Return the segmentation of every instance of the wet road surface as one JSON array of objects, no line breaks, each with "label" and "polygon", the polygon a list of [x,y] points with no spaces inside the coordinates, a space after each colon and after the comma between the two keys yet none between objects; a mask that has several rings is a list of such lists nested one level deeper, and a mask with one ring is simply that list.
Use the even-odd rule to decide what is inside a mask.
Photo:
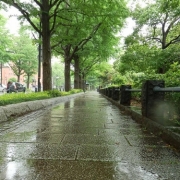
[{"label": "wet road surface", "polygon": [[37,111],[10,122],[1,124],[0,131],[0,179],[3,180],[162,180],[180,180],[180,154],[165,143],[159,138],[148,132],[124,113],[117,108],[96,92],[88,92],[80,96],[65,103],[54,106],[55,107]]}]

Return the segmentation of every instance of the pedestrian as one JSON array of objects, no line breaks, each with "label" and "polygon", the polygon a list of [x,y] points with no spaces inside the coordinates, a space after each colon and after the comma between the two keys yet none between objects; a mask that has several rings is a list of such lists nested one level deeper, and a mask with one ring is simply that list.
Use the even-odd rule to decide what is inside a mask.
[{"label": "pedestrian", "polygon": [[12,84],[12,82],[10,81],[8,81],[7,86],[7,93],[10,93],[10,87]]}]

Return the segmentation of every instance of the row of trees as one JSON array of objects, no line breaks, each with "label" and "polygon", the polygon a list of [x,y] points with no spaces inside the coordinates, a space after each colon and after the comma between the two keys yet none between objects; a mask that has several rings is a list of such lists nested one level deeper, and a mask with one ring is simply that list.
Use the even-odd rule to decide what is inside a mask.
[{"label": "row of trees", "polygon": [[[8,5],[16,7],[23,15],[17,17],[22,21],[28,21],[31,26],[27,27],[33,34],[35,39],[35,43],[40,43],[43,48],[43,90],[51,89],[52,72],[51,71],[51,55],[63,57],[65,77],[65,90],[68,91],[71,87],[70,77],[72,73],[70,69],[74,69],[74,88],[82,88],[85,79],[92,80],[95,76],[96,84],[101,82],[106,83],[110,83],[111,81],[115,84],[130,83],[131,85],[135,81],[150,78],[164,78],[169,79],[169,84],[173,82],[167,77],[178,69],[179,65],[180,17],[180,6],[178,0],[168,1],[170,0],[159,0],[149,3],[144,7],[138,5],[130,12],[126,9],[126,4],[117,0],[112,2],[108,0],[102,2],[90,1],[77,2],[68,0],[64,1],[56,0],[35,1],[31,4],[27,1],[15,1],[11,0],[5,1],[2,5]],[[123,25],[125,18],[129,16],[133,17],[136,24],[133,33],[125,39],[125,45],[123,51],[117,48],[119,41],[116,35],[120,30]],[[111,66],[104,63],[109,57],[113,57],[117,59],[114,65],[114,71]],[[42,38],[42,42],[39,38],[39,34]],[[178,79],[178,73],[175,74]]]},{"label": "row of trees", "polygon": [[[52,85],[52,80],[51,59],[52,55],[56,56],[60,55],[64,58],[65,70],[65,90],[69,91],[71,87],[70,78],[70,72],[71,66],[74,66],[74,80],[75,88],[79,88],[82,83],[94,65],[106,60],[115,53],[115,47],[119,41],[115,35],[122,27],[125,19],[129,14],[125,1],[121,0],[113,0],[115,1],[107,0],[101,1],[87,0],[83,1],[75,0],[36,0],[32,1],[22,0],[1,0],[1,4],[2,8],[6,8],[6,5],[15,7],[21,12],[21,16],[17,16],[21,22],[28,22],[31,30],[36,38],[38,43],[41,43],[42,47],[42,55],[43,59],[42,63],[43,69],[43,90],[50,90]],[[42,41],[38,38],[41,37]]]},{"label": "row of trees", "polygon": [[18,83],[20,80],[20,76],[22,75],[26,78],[25,80],[27,84],[28,89],[29,87],[30,79],[37,71],[37,47],[33,44],[31,39],[30,39],[28,34],[22,29],[19,33],[19,36],[15,36],[9,33],[9,32],[5,27],[7,21],[1,14],[0,17],[0,42],[1,40],[0,47],[0,62],[8,64],[12,69],[17,78]]}]

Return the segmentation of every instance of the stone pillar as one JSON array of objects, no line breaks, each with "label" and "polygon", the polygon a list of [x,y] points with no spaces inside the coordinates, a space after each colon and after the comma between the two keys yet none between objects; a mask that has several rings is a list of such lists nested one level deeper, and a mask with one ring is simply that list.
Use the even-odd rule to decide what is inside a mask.
[{"label": "stone pillar", "polygon": [[105,95],[108,96],[108,88],[105,88]]},{"label": "stone pillar", "polygon": [[144,82],[142,88],[141,102],[142,106],[142,115],[153,120],[162,119],[163,119],[163,107],[164,97],[165,93],[163,92],[157,92],[153,91],[154,87],[157,86],[163,88],[165,87],[165,84],[163,80],[148,80]]},{"label": "stone pillar", "polygon": [[120,87],[113,87],[112,90],[112,99],[115,100],[119,100],[119,99],[120,95],[119,97],[120,91]]},{"label": "stone pillar", "polygon": [[125,91],[125,89],[131,89],[131,85],[121,85],[120,90],[120,103],[121,105],[130,106],[131,100],[131,92],[129,91]]},{"label": "stone pillar", "polygon": [[108,87],[108,97],[111,98],[112,96],[112,87]]}]

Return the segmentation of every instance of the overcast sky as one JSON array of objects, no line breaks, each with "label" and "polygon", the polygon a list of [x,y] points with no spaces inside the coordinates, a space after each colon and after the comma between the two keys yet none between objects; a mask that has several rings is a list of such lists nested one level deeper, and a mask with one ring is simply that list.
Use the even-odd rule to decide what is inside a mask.
[{"label": "overcast sky", "polygon": [[12,16],[16,14],[20,14],[18,10],[12,7],[8,9],[8,11],[1,10],[1,11],[0,13],[8,19],[7,21],[6,28],[9,29],[9,30],[11,34],[18,34],[18,29],[19,31],[20,26],[19,22],[15,16]]}]

